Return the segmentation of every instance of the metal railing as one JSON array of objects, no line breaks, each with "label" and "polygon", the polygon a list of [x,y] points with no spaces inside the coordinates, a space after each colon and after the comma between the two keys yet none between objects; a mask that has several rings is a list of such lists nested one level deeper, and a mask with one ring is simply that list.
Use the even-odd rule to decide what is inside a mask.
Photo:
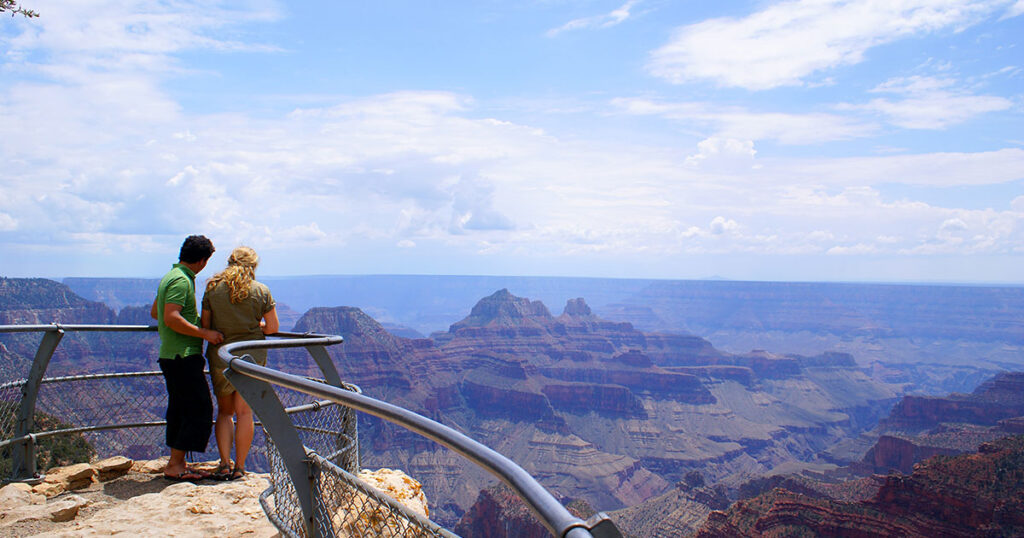
[{"label": "metal railing", "polygon": [[[36,482],[40,480],[38,456],[48,452],[40,449],[49,439],[77,437],[93,456],[124,455],[137,459],[153,459],[166,455],[163,434],[166,393],[162,372],[157,371],[105,373],[44,377],[64,335],[77,332],[156,332],[155,326],[50,324],[46,325],[0,325],[0,333],[42,333],[43,337],[36,350],[26,378],[10,379],[18,374],[7,366],[0,387],[0,452],[11,466],[9,474],[0,478],[10,481]],[[289,406],[286,411],[300,431],[323,430],[339,438],[357,439],[355,411],[340,408],[331,401],[311,401],[307,395],[290,391],[282,395]],[[358,387],[342,383],[326,352],[314,346],[308,350],[320,368],[320,375],[349,390],[359,391]],[[358,447],[353,440],[344,455],[346,468],[358,468]],[[60,365],[80,372],[84,368],[76,356],[75,361]],[[263,429],[258,429],[253,449],[259,449],[264,442]],[[18,342],[23,355],[30,356],[29,346],[36,344],[24,341]],[[263,457],[257,450],[253,468],[264,468]],[[278,333],[277,337],[290,338],[310,335],[295,333]],[[216,456],[215,448],[201,455],[211,459]],[[135,356],[129,362],[144,363]]]},{"label": "metal railing", "polygon": [[[268,440],[265,447],[270,469],[270,486],[259,499],[271,522],[286,536],[319,538],[326,536],[455,536],[361,480],[356,410],[389,421],[447,447],[506,483],[553,535],[561,538],[622,537],[607,515],[599,513],[585,521],[572,515],[535,479],[509,459],[453,429],[408,410],[361,394],[357,387],[343,383],[325,347],[342,343],[340,336],[280,333],[281,339],[232,343],[221,347],[219,354],[229,365],[225,375],[252,408]],[[43,378],[48,365],[64,334],[70,331],[156,331],[155,326],[53,325],[0,326],[0,333],[39,332],[44,333],[27,378],[0,385],[0,449],[11,450],[13,480],[40,479],[36,469],[36,441],[50,436],[160,426],[166,423],[160,420],[124,421],[118,423],[77,425],[41,432],[33,432],[39,388],[45,385],[160,375],[157,371]],[[317,380],[255,365],[244,351],[304,347],[315,361],[324,379]],[[286,407],[282,399],[295,401],[295,395],[318,398],[312,402]],[[3,396],[14,388],[20,389],[20,398],[15,406]],[[8,417],[13,416],[12,427],[4,428]]]}]

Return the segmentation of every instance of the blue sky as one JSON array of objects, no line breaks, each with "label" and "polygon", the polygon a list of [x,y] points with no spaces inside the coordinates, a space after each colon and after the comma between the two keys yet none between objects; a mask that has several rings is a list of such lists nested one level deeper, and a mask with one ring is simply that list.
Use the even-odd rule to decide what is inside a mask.
[{"label": "blue sky", "polygon": [[174,259],[184,235],[204,232],[220,249],[211,263],[218,268],[232,247],[246,243],[262,253],[262,274],[485,274],[769,280],[1024,283],[1024,0],[705,2],[680,1],[383,2],[80,2],[52,0],[22,4],[41,13],[38,19],[0,18],[0,276],[159,276]]}]

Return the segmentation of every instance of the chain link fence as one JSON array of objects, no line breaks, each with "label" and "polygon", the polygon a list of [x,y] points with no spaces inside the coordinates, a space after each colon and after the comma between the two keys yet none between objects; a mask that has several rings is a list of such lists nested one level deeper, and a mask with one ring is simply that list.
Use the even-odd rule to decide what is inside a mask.
[{"label": "chain link fence", "polygon": [[[83,435],[90,448],[88,456],[99,458],[121,455],[136,460],[156,459],[166,455],[164,414],[166,410],[167,395],[161,372],[153,371],[44,378],[40,384],[32,433],[43,437],[52,432],[66,431],[66,435]],[[331,455],[338,453],[338,463],[347,469],[358,469],[359,462],[355,411],[330,402],[318,401],[305,393],[281,388],[278,392],[284,406],[295,411],[291,413],[297,429],[306,434],[304,438]],[[0,440],[11,439],[15,433],[15,424],[25,380],[18,380],[0,385]],[[268,473],[270,467],[265,448],[267,441],[263,429],[257,427],[248,470]],[[211,435],[206,452],[191,454],[194,461],[211,461],[219,458],[215,438]],[[57,465],[72,461],[40,461],[40,471],[45,471],[48,462]],[[358,386],[346,385],[348,389],[358,391]]]},{"label": "chain link fence", "polygon": [[[344,468],[346,450],[336,451],[333,458],[320,456],[327,448],[315,451],[306,442],[309,432],[300,433],[308,450],[314,506],[313,534],[317,536],[361,537],[434,537],[457,538],[457,536],[378,490]],[[271,486],[260,496],[260,502],[268,516],[283,535],[294,538],[306,538],[307,531],[295,486],[289,477],[285,464],[272,441],[265,446],[271,469],[270,478]]]},{"label": "chain link fence", "polygon": [[[328,409],[315,406],[292,413],[290,417],[306,450],[309,461],[315,514],[313,532],[317,536],[385,537],[455,537],[451,533],[366,483],[359,478],[357,415],[350,407],[336,405]],[[261,504],[271,520],[285,536],[304,537],[307,531],[297,493],[280,454],[271,440],[264,446],[264,453],[269,461],[271,487],[260,497]],[[303,393],[282,387],[274,387],[283,403]],[[343,388],[356,393],[361,392],[357,386],[344,383]]]}]

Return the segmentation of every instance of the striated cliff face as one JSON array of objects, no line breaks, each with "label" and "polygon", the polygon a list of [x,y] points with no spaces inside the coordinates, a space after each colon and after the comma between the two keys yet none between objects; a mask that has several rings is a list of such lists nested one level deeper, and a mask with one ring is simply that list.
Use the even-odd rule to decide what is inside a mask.
[{"label": "striated cliff face", "polygon": [[945,422],[959,422],[979,424],[994,424],[1003,419],[1024,415],[1024,406],[1010,405],[980,400],[962,396],[942,397],[906,396],[897,406],[883,424],[885,428],[903,430],[922,430]]},{"label": "striated cliff face", "polygon": [[954,449],[915,444],[913,441],[893,436],[883,435],[867,453],[863,461],[878,472],[886,472],[890,470],[894,470],[904,473],[912,472],[914,465],[918,462],[936,455],[954,455],[961,452]]},{"label": "striated cliff face", "polygon": [[[459,521],[453,530],[457,535],[478,538],[547,538],[552,535],[536,518],[527,507],[507,486],[500,484],[481,491],[475,502]],[[586,502],[576,501],[567,505],[568,510],[575,516],[585,520],[595,512]]]},{"label": "striated cliff face", "polygon": [[[47,279],[26,279],[0,278],[0,324],[22,325],[75,324],[119,324],[119,316],[106,305],[81,298],[64,285]],[[47,376],[53,376],[110,370],[113,366],[124,372],[156,368],[157,338],[155,334],[140,334],[85,332],[67,332],[63,338],[54,355],[47,372]],[[5,367],[0,370],[0,382],[26,377],[42,336],[38,333],[13,333],[0,335],[0,361]],[[136,317],[142,315],[141,308],[127,310],[126,315],[132,317],[130,324],[136,324]],[[152,325],[147,306],[144,313],[146,321],[137,324]]]},{"label": "striated cliff face", "polygon": [[806,535],[864,537],[875,536],[1018,536],[1024,533],[1024,435],[984,444],[977,453],[952,457],[936,456],[917,465],[911,475],[889,475],[870,501],[847,503],[802,495],[779,489],[735,504],[726,511],[712,512],[696,536],[703,538],[721,537]]},{"label": "striated cliff face", "polygon": [[[709,479],[764,472],[786,461],[808,461],[837,439],[873,425],[868,418],[880,416],[897,395],[892,389],[869,380],[848,355],[834,354],[811,357],[779,355],[761,351],[740,355],[723,353],[699,337],[642,333],[629,324],[604,320],[594,315],[583,299],[570,299],[561,315],[554,317],[544,305],[501,290],[481,300],[464,319],[428,339],[397,338],[360,310],[348,307],[311,309],[299,321],[295,330],[344,335],[345,345],[328,348],[344,378],[360,385],[366,394],[400,404],[462,431],[521,464],[561,497],[582,499],[605,510],[634,505],[668,490],[689,471],[714,463]],[[418,468],[429,496],[438,499],[437,518],[453,523],[476,501],[476,493],[492,480],[467,473],[466,463],[448,459],[428,442],[371,419],[361,427],[361,437],[374,447],[363,456],[370,464],[411,469],[425,458],[444,464],[451,472]],[[309,362],[297,354],[278,363],[288,368]],[[458,472],[466,483],[454,486]]]}]

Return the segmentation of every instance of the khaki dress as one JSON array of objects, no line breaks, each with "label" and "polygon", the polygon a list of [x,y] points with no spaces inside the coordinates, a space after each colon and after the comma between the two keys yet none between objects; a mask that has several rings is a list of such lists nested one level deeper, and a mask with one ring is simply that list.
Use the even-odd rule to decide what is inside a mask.
[{"label": "khaki dress", "polygon": [[[219,345],[208,345],[206,353],[215,394],[219,397],[229,395],[236,391],[223,374],[227,364],[216,354],[223,344],[249,340],[264,340],[264,335],[260,327],[260,322],[266,313],[276,307],[268,286],[253,280],[248,298],[236,304],[230,302],[230,291],[226,283],[221,282],[205,293],[202,302],[202,310],[211,312],[210,328],[224,334],[224,342]],[[265,365],[267,360],[267,350],[253,350],[244,352],[250,354],[258,365]]]}]

